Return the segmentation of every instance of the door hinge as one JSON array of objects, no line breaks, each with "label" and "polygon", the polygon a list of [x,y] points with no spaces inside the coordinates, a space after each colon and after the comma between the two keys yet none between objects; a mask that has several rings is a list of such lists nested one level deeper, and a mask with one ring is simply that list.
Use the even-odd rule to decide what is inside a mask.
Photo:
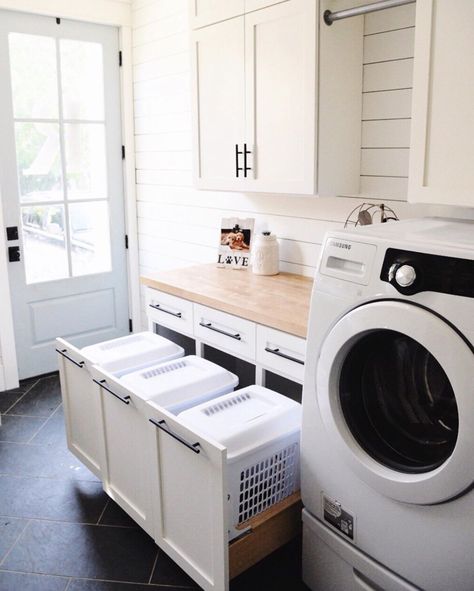
[{"label": "door hinge", "polygon": [[122,67],[123,61],[122,52],[120,49],[119,54],[119,67]]},{"label": "door hinge", "polygon": [[129,320],[129,332],[132,333],[133,331],[133,322],[131,318]]},{"label": "door hinge", "polygon": [[129,247],[129,243],[128,236],[126,233],[125,238],[125,249],[128,249]]},{"label": "door hinge", "polygon": [[61,18],[58,17],[54,20],[56,20],[56,24],[59,25],[61,24]]},{"label": "door hinge", "polygon": [[125,150],[125,146],[123,144],[121,147],[122,159],[125,159],[125,154],[126,154]]}]

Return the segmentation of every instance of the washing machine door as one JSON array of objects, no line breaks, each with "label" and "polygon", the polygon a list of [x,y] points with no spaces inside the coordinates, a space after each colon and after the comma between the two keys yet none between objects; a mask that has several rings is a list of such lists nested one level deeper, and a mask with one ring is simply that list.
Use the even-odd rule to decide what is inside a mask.
[{"label": "washing machine door", "polygon": [[355,308],[336,323],[324,341],[318,361],[316,378],[318,403],[328,439],[352,470],[371,487],[382,494],[397,500],[417,504],[433,504],[445,501],[463,493],[474,483],[474,355],[470,345],[460,333],[439,316],[420,306],[400,301],[377,301]]}]

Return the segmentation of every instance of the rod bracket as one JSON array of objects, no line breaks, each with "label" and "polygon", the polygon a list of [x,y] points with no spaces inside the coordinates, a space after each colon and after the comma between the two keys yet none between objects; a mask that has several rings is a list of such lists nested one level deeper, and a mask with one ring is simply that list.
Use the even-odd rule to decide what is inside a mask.
[{"label": "rod bracket", "polygon": [[332,11],[330,10],[325,10],[323,14],[323,18],[326,25],[331,26],[333,23],[332,15]]}]

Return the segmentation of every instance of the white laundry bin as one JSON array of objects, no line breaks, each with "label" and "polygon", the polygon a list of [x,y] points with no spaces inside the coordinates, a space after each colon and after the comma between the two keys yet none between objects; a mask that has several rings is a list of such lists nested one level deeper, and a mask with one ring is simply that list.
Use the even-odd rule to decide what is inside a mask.
[{"label": "white laundry bin", "polygon": [[195,356],[188,356],[175,360],[148,366],[141,370],[123,376],[121,383],[131,392],[137,395],[137,403],[146,415],[146,402],[165,408],[174,414],[178,414],[182,410],[232,391],[238,384],[237,376],[218,365],[203,358]]},{"label": "white laundry bin", "polygon": [[151,332],[142,332],[88,346],[80,349],[63,339],[56,339],[59,364],[62,397],[65,411],[68,447],[97,477],[102,478],[102,463],[104,459],[100,398],[98,386],[92,382],[91,369],[93,365],[97,364],[114,375],[119,376],[155,362],[182,357],[185,350],[172,342]]},{"label": "white laundry bin", "polygon": [[227,449],[227,481],[230,509],[229,536],[230,540],[242,533],[238,526],[299,490],[299,447],[301,423],[301,404],[264,387],[253,385],[196,406],[180,413],[177,418],[182,425],[200,434],[207,435]]}]

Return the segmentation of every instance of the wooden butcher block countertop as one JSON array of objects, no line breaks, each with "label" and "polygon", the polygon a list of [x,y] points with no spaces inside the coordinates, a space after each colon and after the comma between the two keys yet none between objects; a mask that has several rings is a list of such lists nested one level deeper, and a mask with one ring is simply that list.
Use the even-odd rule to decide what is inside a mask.
[{"label": "wooden butcher block countertop", "polygon": [[213,264],[207,264],[161,272],[141,278],[141,282],[147,286],[201,304],[295,335],[306,338],[310,299],[313,280],[304,276],[283,272],[275,276],[256,276],[249,270],[237,270],[218,268]]}]

